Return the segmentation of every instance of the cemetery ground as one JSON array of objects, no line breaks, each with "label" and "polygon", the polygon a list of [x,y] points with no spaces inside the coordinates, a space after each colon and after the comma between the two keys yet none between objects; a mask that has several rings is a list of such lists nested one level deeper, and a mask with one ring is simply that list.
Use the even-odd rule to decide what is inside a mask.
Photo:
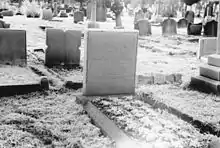
[{"label": "cemetery ground", "polygon": [[[202,93],[197,91],[191,90],[188,86],[191,77],[198,75],[199,69],[199,65],[206,62],[205,58],[198,60],[195,55],[199,45],[195,38],[186,36],[186,29],[178,29],[178,35],[170,37],[161,37],[161,27],[156,26],[152,26],[152,36],[144,37],[139,37],[137,64],[137,76],[136,95],[132,97],[131,96],[105,97],[97,97],[92,102],[121,129],[144,147],[153,147],[157,148],[162,147],[167,147],[182,148],[187,147],[198,148],[202,147],[206,148],[211,138],[216,137],[210,134],[200,133],[200,127],[196,128],[190,124],[178,118],[165,110],[155,109],[147,103],[146,99],[153,99],[155,103],[160,102],[177,109],[195,119],[211,125],[217,129],[220,129],[220,98],[214,95]],[[115,142],[101,132],[99,128],[94,125],[92,121],[80,105],[76,103],[75,96],[81,92],[81,89],[75,90],[63,87],[66,81],[82,82],[82,69],[48,68],[44,67],[45,51],[46,46],[45,42],[46,34],[39,26],[48,26],[60,29],[76,29],[84,30],[86,24],[73,24],[72,18],[53,18],[62,21],[46,21],[34,18],[26,18],[22,16],[4,17],[6,22],[11,24],[11,28],[16,29],[23,29],[27,31],[27,52],[28,66],[32,67],[38,75],[48,77],[50,84],[50,91],[38,92],[18,96],[4,97],[0,98],[0,146],[7,147],[85,147],[103,148],[104,147],[115,147]],[[125,15],[122,18],[124,27],[128,29],[133,29],[133,19]],[[113,28],[115,24],[111,19],[104,23],[100,23],[101,28]],[[83,58],[84,42],[82,37],[81,52],[81,65],[83,65]],[[19,79],[12,76],[15,81]],[[168,84],[166,80],[170,80]],[[22,80],[30,81],[27,79]]]}]

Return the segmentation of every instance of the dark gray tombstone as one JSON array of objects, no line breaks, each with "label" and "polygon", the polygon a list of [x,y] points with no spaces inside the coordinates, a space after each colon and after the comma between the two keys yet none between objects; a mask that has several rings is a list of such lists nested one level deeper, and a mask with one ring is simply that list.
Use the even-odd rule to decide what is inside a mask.
[{"label": "dark gray tombstone", "polygon": [[141,36],[145,36],[150,35],[152,34],[151,30],[151,26],[150,22],[146,19],[141,19],[143,20],[139,20],[137,23],[140,37]]},{"label": "dark gray tombstone", "polygon": [[213,37],[217,37],[217,34],[218,22],[214,20],[211,21],[207,23],[206,24],[204,27],[204,36]]},{"label": "dark gray tombstone", "polygon": [[1,64],[20,65],[26,65],[27,60],[26,59],[26,31],[24,30],[20,30],[4,29],[0,29],[0,62]]},{"label": "dark gray tombstone", "polygon": [[187,23],[192,23],[193,25],[194,21],[195,15],[193,11],[187,11],[185,15],[185,19],[189,22]]},{"label": "dark gray tombstone", "polygon": [[187,28],[188,22],[185,18],[183,18],[179,20],[177,24],[178,26],[178,28]]},{"label": "dark gray tombstone", "polygon": [[84,19],[84,13],[80,11],[76,11],[75,13],[74,11],[74,23],[77,23],[82,21],[83,23]]},{"label": "dark gray tombstone", "polygon": [[187,27],[187,34],[190,35],[201,35],[202,29],[202,23],[194,24],[189,23]]},{"label": "dark gray tombstone", "polygon": [[175,20],[170,18],[166,19],[162,22],[162,34],[165,35],[176,35],[177,33],[177,24]]}]

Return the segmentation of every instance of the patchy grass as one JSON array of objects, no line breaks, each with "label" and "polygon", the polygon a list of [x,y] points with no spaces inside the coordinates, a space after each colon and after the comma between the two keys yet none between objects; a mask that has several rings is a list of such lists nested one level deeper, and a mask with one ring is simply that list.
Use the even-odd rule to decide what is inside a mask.
[{"label": "patchy grass", "polygon": [[73,145],[81,145],[82,147],[107,148],[114,147],[113,142],[108,138],[102,135],[100,129],[91,124],[90,118],[84,113],[82,106],[76,104],[75,99],[74,92],[66,91],[61,92],[55,91],[48,91],[50,92],[38,93],[34,93],[27,95],[10,97],[6,98],[1,98],[0,103],[0,119],[1,117],[0,124],[0,143],[5,147],[44,147],[48,146],[63,147],[73,147]]},{"label": "patchy grass", "polygon": [[111,119],[115,121],[118,126],[134,139],[140,143],[149,147],[159,147],[160,144],[162,147],[183,148],[208,148],[209,141],[215,136],[209,135],[205,135],[201,134],[191,125],[164,111],[156,110],[152,109],[150,105],[146,104],[143,102],[136,99],[136,97],[128,96],[120,96],[118,97],[102,97],[96,98],[93,102],[99,109]]}]

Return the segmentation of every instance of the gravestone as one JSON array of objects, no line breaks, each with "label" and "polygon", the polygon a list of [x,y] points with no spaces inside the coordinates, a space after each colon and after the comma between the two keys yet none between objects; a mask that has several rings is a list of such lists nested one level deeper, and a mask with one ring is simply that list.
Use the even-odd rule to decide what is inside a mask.
[{"label": "gravestone", "polygon": [[145,36],[150,35],[152,34],[151,29],[151,23],[146,19],[141,19],[143,20],[139,20],[137,23],[140,37],[141,36]]},{"label": "gravestone", "polygon": [[170,18],[166,19],[162,22],[162,34],[165,35],[176,35],[177,33],[177,24],[175,20]]},{"label": "gravestone", "polygon": [[83,22],[84,20],[84,13],[80,11],[76,11],[75,13],[74,11],[74,23]]},{"label": "gravestone", "polygon": [[189,23],[187,27],[187,34],[190,35],[196,35],[200,36],[202,31],[202,23],[194,24]]},{"label": "gravestone", "polygon": [[45,60],[45,65],[49,67],[55,66],[58,65],[79,65],[80,59],[80,52],[79,48],[81,44],[81,31],[75,30],[68,30],[64,32],[63,30],[57,29],[47,29],[46,32],[46,42],[47,46]]},{"label": "gravestone", "polygon": [[97,4],[96,11],[96,21],[103,22],[105,22],[107,17],[106,18],[106,13],[107,11],[105,5],[105,1],[101,0],[97,0],[96,3]]},{"label": "gravestone", "polygon": [[206,23],[206,25],[204,27],[204,36],[213,37],[217,37],[217,32],[218,22],[214,20],[211,21]]},{"label": "gravestone", "polygon": [[13,16],[14,15],[13,11],[12,11],[6,10],[8,11],[3,11],[0,13],[4,16]]},{"label": "gravestone", "polygon": [[10,24],[5,23],[4,21],[0,20],[0,28],[10,28]]},{"label": "gravestone", "polygon": [[26,57],[26,31],[24,30],[20,30],[4,29],[0,29],[0,64],[20,65],[26,65],[27,62]]},{"label": "gravestone", "polygon": [[53,18],[53,14],[51,9],[43,9],[42,12],[42,19],[45,20],[52,20]]},{"label": "gravestone", "polygon": [[179,20],[177,24],[178,26],[178,28],[187,28],[188,22],[185,18],[183,18]]},{"label": "gravestone", "polygon": [[60,17],[68,17],[68,16],[65,10],[61,10],[58,15]]},{"label": "gravestone", "polygon": [[96,95],[105,95],[128,94],[135,94],[135,80],[137,51],[138,35],[138,31],[130,31],[117,29],[117,30],[88,29],[85,34],[85,49],[84,54],[85,54],[84,70],[83,91],[83,95],[89,96]]},{"label": "gravestone", "polygon": [[187,23],[192,23],[193,25],[194,21],[195,15],[193,11],[187,11],[185,15],[185,19],[189,22]]},{"label": "gravestone", "polygon": [[79,65],[80,63],[80,53],[81,53],[79,49],[79,48],[81,45],[81,40],[82,32],[78,30],[67,30],[65,33],[65,51],[66,55],[65,60],[65,65]]},{"label": "gravestone", "polygon": [[217,38],[215,37],[206,37],[208,38],[203,38],[199,40],[199,42],[200,46],[198,51],[197,54],[197,58],[201,58],[203,56],[208,55],[215,54],[217,50],[216,46],[217,44]]},{"label": "gravestone", "polygon": [[144,19],[144,14],[142,10],[139,10],[139,11],[135,13],[134,22],[135,25],[140,19]]},{"label": "gravestone", "polygon": [[86,13],[87,19],[90,19],[91,17],[92,3],[90,1],[87,5],[87,9]]},{"label": "gravestone", "polygon": [[46,29],[46,44],[47,46],[45,60],[45,65],[49,67],[56,65],[60,65],[60,64],[64,63],[65,59],[65,52],[64,48],[65,44],[64,40],[65,38],[65,34],[63,30],[57,29]]}]

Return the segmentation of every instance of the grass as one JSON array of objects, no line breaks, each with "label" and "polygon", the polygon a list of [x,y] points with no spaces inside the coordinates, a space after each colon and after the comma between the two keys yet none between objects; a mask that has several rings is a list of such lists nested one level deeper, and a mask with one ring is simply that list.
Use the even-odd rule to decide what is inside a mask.
[{"label": "grass", "polygon": [[83,147],[104,148],[103,147],[109,148],[113,147],[113,142],[101,134],[100,129],[91,124],[90,118],[85,113],[82,106],[76,104],[74,94],[70,91],[64,90],[62,91],[52,91],[40,93],[34,93],[27,95],[10,97],[8,98],[1,98],[0,103],[0,142],[5,147],[24,147],[22,148],[31,147],[42,147],[53,146],[62,148],[63,147],[73,147],[73,145],[80,145]]}]

